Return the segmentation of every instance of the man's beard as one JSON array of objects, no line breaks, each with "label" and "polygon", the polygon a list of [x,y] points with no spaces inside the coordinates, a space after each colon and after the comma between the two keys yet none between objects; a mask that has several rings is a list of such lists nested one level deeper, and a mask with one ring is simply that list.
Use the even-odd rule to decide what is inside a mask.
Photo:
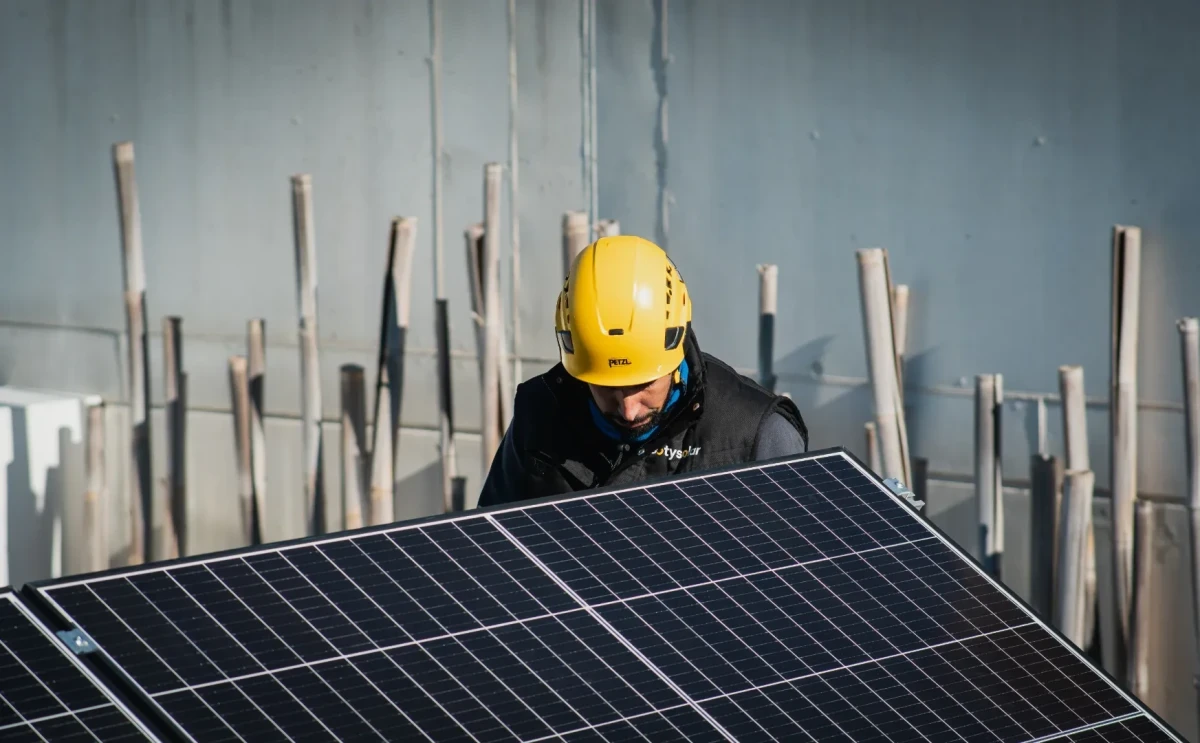
[{"label": "man's beard", "polygon": [[636,438],[645,434],[658,425],[662,417],[661,409],[655,409],[631,426],[626,420],[619,415],[613,414],[605,414],[605,418],[624,434],[631,438]]}]

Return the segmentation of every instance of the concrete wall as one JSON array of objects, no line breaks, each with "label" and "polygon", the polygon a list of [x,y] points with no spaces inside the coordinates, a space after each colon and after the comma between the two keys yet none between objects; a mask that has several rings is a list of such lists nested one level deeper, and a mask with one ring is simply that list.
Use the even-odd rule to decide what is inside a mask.
[{"label": "concrete wall", "polygon": [[[516,0],[523,352],[527,375],[546,367],[555,354],[549,315],[562,276],[558,228],[563,211],[584,207],[589,170],[583,158],[586,76],[596,67],[598,216],[618,218],[624,230],[657,238],[677,257],[696,302],[696,328],[703,346],[744,369],[755,362],[756,262],[780,265],[777,372],[809,420],[814,447],[845,445],[861,454],[862,424],[871,415],[853,251],[866,245],[888,247],[895,279],[911,285],[910,446],[938,472],[967,476],[972,470],[972,404],[955,386],[981,372],[1003,372],[1008,391],[1054,392],[1058,364],[1084,364],[1088,395],[1104,399],[1108,382],[1109,230],[1115,222],[1143,227],[1140,397],[1168,403],[1141,413],[1139,483],[1144,492],[1178,495],[1184,482],[1176,317],[1197,312],[1192,289],[1200,278],[1200,192],[1196,180],[1199,63],[1192,52],[1200,8],[1183,0],[956,2],[950,0],[700,1],[606,0],[598,4],[595,54],[584,53],[578,3]],[[417,1],[10,0],[0,6],[0,94],[0,384],[99,394],[119,408],[125,397],[120,255],[109,147],[124,138],[136,143],[152,330],[164,314],[182,315],[191,395],[190,488],[197,550],[235,545],[228,507],[236,492],[225,359],[243,351],[246,320],[267,318],[272,538],[300,531],[299,375],[288,175],[313,173],[325,417],[338,417],[338,366],[349,361],[373,369],[388,218],[401,213],[419,218],[402,447],[413,486],[405,516],[429,512],[436,457],[432,262],[434,239],[430,3]],[[482,165],[509,159],[506,6],[489,2],[441,2],[444,217],[442,229],[451,317],[460,459],[472,497],[479,484],[477,379],[460,230],[482,217]],[[1022,478],[1034,443],[1034,406],[1010,403],[1005,410],[1004,471]],[[1108,483],[1107,415],[1102,404],[1090,410],[1091,455],[1101,488]],[[337,425],[326,428],[330,492],[336,493]],[[1062,451],[1059,410],[1050,407],[1049,448]],[[1194,731],[1194,704],[1173,706],[1173,721]],[[161,401],[161,352],[155,335],[153,391]],[[1188,685],[1192,669],[1178,665],[1167,686]],[[1187,628],[1186,601],[1165,613]]]}]

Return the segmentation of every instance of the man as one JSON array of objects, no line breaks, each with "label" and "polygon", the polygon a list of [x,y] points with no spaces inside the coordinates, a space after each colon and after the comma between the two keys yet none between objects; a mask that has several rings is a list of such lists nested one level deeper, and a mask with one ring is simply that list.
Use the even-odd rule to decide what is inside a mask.
[{"label": "man", "polygon": [[657,245],[632,235],[599,239],[578,255],[558,299],[554,317],[561,363],[518,387],[512,420],[496,455],[478,501],[480,507],[606,486],[629,485],[643,479],[806,452],[809,437],[801,413],[790,399],[772,394],[701,349],[691,328],[692,306],[685,283],[670,258]]}]

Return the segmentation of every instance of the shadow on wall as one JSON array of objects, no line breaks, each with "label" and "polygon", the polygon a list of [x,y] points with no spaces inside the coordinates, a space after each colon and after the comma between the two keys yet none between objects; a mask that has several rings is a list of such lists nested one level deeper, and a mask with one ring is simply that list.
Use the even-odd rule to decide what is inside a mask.
[{"label": "shadow on wall", "polygon": [[[395,521],[408,519],[419,518],[442,513],[443,509],[442,495],[442,466],[440,460],[435,460],[404,478],[400,483],[399,490],[400,494],[395,503]],[[468,503],[466,508],[471,508],[474,504]]]},{"label": "shadow on wall", "polygon": [[5,410],[0,422],[6,429],[0,436],[5,436],[11,444],[7,459],[3,510],[6,520],[4,528],[8,566],[7,584],[16,585],[63,574],[63,556],[67,530],[65,505],[72,488],[81,487],[83,476],[71,463],[81,462],[83,442],[74,440],[71,429],[61,426],[57,431],[57,452],[51,452],[44,471],[35,470],[37,457],[31,457],[28,417],[25,408],[13,407]]}]

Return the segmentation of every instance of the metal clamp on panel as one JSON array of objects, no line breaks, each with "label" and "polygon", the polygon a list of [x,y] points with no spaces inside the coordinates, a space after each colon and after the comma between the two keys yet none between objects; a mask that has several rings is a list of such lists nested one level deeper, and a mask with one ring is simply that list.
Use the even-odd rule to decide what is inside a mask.
[{"label": "metal clamp on panel", "polygon": [[919,511],[925,504],[925,502],[916,498],[915,494],[897,478],[889,478],[884,480],[884,484],[894,493],[907,501],[914,509]]},{"label": "metal clamp on panel", "polygon": [[97,647],[96,643],[81,629],[71,629],[73,630],[57,631],[56,634],[76,655],[83,655],[94,651]]}]

